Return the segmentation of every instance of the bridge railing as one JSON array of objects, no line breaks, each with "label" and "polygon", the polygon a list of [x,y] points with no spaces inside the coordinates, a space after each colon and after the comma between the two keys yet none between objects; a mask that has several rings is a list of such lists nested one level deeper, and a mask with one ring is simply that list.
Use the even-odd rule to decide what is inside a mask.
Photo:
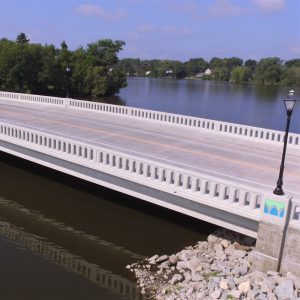
[{"label": "bridge railing", "polygon": [[38,95],[26,94],[16,93],[4,92],[0,92],[0,100],[2,101],[9,100],[13,100],[22,102],[27,103],[25,102],[40,104],[54,105],[59,106],[63,106],[64,104],[64,98],[46,96]]},{"label": "bridge railing", "polygon": [[[149,120],[156,121],[200,129],[211,130],[215,132],[225,133],[260,140],[264,140],[274,142],[284,142],[284,132],[268,129],[244,125],[207,119],[162,112],[154,111],[143,109],[106,104],[72,99],[69,103],[69,107],[81,110],[87,110],[107,113],[124,115],[136,118],[140,118]],[[288,143],[294,145],[300,145],[300,135],[298,134],[290,133]]]},{"label": "bridge railing", "polygon": [[[282,143],[284,139],[284,132],[269,129],[250,126],[195,117],[142,109],[94,102],[90,101],[78,100],[67,98],[63,98],[25,94],[5,92],[0,92],[0,101],[12,100],[27,103],[45,104],[48,105],[84,111],[84,110],[115,115],[122,115],[130,117],[176,125],[205,130],[247,138],[258,140],[268,141],[278,143],[278,142]],[[300,146],[300,134],[290,133],[289,135],[288,144]]]},{"label": "bridge railing", "polygon": [[2,140],[68,161],[116,176],[121,178],[172,194],[213,207],[221,209],[243,217],[258,221],[260,217],[260,208],[263,196],[263,192],[258,189],[252,188],[245,185],[236,183],[188,170],[171,166],[120,152],[109,150],[105,148],[64,137],[57,136],[41,131],[3,122],[0,122],[0,136]]},{"label": "bridge railing", "polygon": [[[275,130],[226,122],[211,120],[207,119],[162,112],[143,109],[131,107],[127,107],[109,104],[88,101],[54,97],[14,93],[4,92],[0,92],[0,100],[5,100],[9,99],[17,101],[44,104],[62,106],[69,108],[81,110],[85,110],[104,113],[123,115],[135,118],[140,118],[148,120],[162,122],[176,125],[208,130],[249,138],[274,142],[283,142],[284,138],[284,132]],[[300,145],[300,134],[290,133],[289,136],[288,143],[292,145]]]}]

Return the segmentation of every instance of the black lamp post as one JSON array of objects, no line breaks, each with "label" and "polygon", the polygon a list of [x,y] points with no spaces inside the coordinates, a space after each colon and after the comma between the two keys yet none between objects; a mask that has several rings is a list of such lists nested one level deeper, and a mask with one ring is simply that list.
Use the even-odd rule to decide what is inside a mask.
[{"label": "black lamp post", "polygon": [[71,69],[69,66],[66,66],[65,71],[66,69],[67,77],[67,89],[66,98],[69,98],[69,77]]},{"label": "black lamp post", "polygon": [[294,92],[292,89],[289,93],[289,94],[288,98],[284,99],[284,103],[286,108],[287,115],[287,119],[286,128],[284,139],[284,144],[280,169],[279,176],[277,183],[277,185],[273,193],[277,195],[284,195],[283,188],[282,190],[283,182],[283,178],[284,166],[286,151],[288,137],[290,122],[291,116],[297,100],[294,97]]}]

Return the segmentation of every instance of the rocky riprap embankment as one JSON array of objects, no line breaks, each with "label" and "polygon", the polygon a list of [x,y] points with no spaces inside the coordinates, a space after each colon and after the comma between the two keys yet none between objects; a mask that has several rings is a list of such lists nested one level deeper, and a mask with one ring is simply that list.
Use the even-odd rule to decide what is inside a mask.
[{"label": "rocky riprap embankment", "polygon": [[251,261],[253,258],[253,250],[254,240],[234,233],[223,230],[219,231],[208,237],[206,241],[200,242],[193,247],[188,247],[176,254],[170,256],[164,255],[160,256],[156,255],[142,262],[127,266],[127,268],[134,273],[143,294],[147,294],[151,299],[165,300],[220,299],[245,299],[268,300],[278,299],[283,300],[291,300],[300,299],[300,279],[289,273],[284,277],[276,272],[272,271],[265,273],[257,271],[251,271]]}]

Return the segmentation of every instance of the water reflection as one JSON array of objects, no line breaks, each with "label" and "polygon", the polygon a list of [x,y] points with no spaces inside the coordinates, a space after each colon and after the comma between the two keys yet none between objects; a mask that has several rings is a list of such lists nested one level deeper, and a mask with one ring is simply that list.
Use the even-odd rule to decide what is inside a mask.
[{"label": "water reflection", "polygon": [[[61,224],[38,213],[27,209],[11,201],[0,198],[0,210],[1,214],[0,225],[0,236],[9,240],[15,244],[30,250],[51,262],[67,270],[80,275],[100,287],[104,288],[110,292],[132,300],[145,299],[136,289],[136,283],[125,278],[111,270],[104,268],[99,264],[90,262],[82,256],[72,253],[73,246],[77,251],[81,248],[80,245],[84,245],[85,250],[94,247],[93,251],[97,251],[100,258],[103,258],[103,248],[108,248],[108,252],[119,252],[117,257],[126,255],[137,260],[145,257],[139,255],[106,241],[100,240],[96,237],[77,231],[71,227]],[[30,223],[33,227],[35,232],[48,232],[47,236],[43,236],[26,232],[23,228],[29,226]],[[49,241],[49,236],[55,237],[57,244]],[[59,237],[63,237],[64,243],[59,242]],[[64,247],[68,244],[68,248]]]},{"label": "water reflection", "polygon": [[[271,89],[270,86],[258,85],[253,88],[256,101],[261,102],[259,101],[266,102],[276,102],[280,93],[280,89],[278,86],[273,86]],[[286,91],[286,95],[288,95],[288,88]],[[281,88],[283,90],[285,90],[285,88]]]},{"label": "water reflection", "polygon": [[[215,230],[214,226],[171,212],[159,207],[148,204],[144,201],[120,194],[26,161],[1,153],[0,168],[0,180],[1,184],[0,195],[0,231],[3,236],[34,252],[38,252],[54,264],[59,264],[73,273],[80,274],[100,287],[105,287],[100,284],[106,284],[107,295],[114,293],[116,299],[121,299],[124,295],[122,286],[129,291],[126,295],[131,299],[135,299],[135,284],[125,266],[152,254],[170,254],[206,238],[207,234]],[[12,265],[12,270],[8,270],[9,275],[14,272],[16,256],[24,258],[21,254],[10,254],[8,259]],[[33,281],[34,277],[26,269],[19,271],[24,274],[24,282]],[[43,278],[52,278],[47,270],[43,271]],[[99,291],[100,299],[112,299]],[[37,266],[36,259],[32,259],[31,266]],[[20,288],[19,296],[23,295],[24,290]],[[67,279],[67,275],[60,275]]]}]

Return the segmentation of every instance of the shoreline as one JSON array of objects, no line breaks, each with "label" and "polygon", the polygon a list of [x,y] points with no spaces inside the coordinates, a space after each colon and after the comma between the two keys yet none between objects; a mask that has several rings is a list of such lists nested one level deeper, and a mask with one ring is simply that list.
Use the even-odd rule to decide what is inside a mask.
[{"label": "shoreline", "polygon": [[255,243],[254,239],[223,229],[219,229],[215,233],[208,236],[207,241],[198,242],[195,246],[189,246],[177,253],[170,255],[155,255],[141,262],[134,263],[125,267],[134,274],[141,293],[147,295],[148,299],[167,300],[219,299],[223,300],[232,299],[283,300],[300,300],[300,279],[289,273],[284,277],[279,272],[270,271],[266,273],[251,270]]}]

